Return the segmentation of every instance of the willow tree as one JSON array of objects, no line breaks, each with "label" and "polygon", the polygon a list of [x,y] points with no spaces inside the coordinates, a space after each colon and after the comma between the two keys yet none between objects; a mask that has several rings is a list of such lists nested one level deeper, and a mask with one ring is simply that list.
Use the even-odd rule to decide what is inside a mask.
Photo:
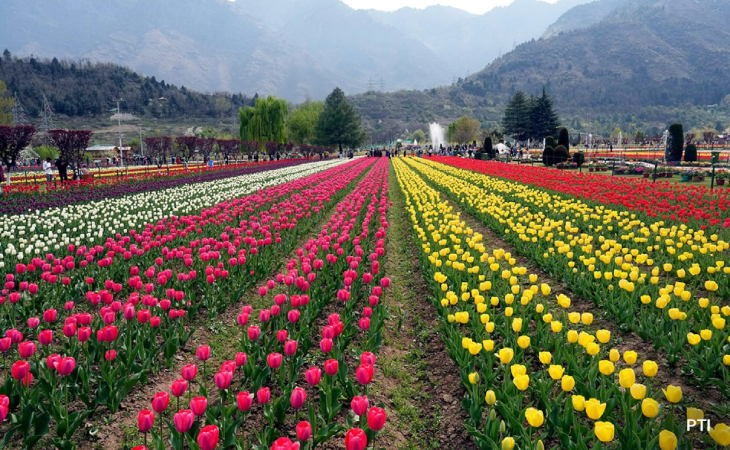
[{"label": "willow tree", "polygon": [[247,107],[239,109],[240,127],[240,137],[241,141],[257,141],[262,146],[265,142],[286,143],[287,139],[286,119],[289,113],[289,104],[283,99],[279,99],[273,96],[270,96],[265,99],[261,98],[256,99],[254,107]]}]

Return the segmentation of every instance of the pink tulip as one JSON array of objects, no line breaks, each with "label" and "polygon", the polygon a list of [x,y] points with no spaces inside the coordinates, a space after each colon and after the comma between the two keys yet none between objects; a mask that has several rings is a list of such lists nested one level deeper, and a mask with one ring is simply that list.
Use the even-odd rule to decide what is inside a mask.
[{"label": "pink tulip", "polygon": [[185,433],[189,431],[194,423],[195,419],[195,416],[191,410],[187,409],[180,411],[174,415],[173,420],[175,428],[178,433]]},{"label": "pink tulip", "polygon": [[306,391],[300,387],[295,387],[292,392],[290,399],[290,403],[293,409],[297,409],[301,408],[304,404],[306,400],[307,396]]},{"label": "pink tulip", "polygon": [[65,376],[71,374],[74,369],[76,365],[76,360],[72,357],[67,357],[60,359],[56,367],[60,375]]},{"label": "pink tulip", "polygon": [[241,392],[236,396],[237,406],[240,411],[245,412],[249,410],[252,406],[253,402],[253,395],[247,392]]},{"label": "pink tulip", "polygon": [[174,381],[171,385],[171,390],[173,394],[175,397],[179,397],[183,395],[186,391],[188,387],[188,384],[186,380],[182,379],[179,379]]},{"label": "pink tulip", "polygon": [[207,398],[202,396],[193,397],[190,402],[190,408],[196,416],[200,416],[204,415],[207,408]]},{"label": "pink tulip", "polygon": [[271,395],[270,389],[267,387],[263,387],[258,390],[256,396],[257,394],[257,402],[262,405],[268,403],[270,399]]},{"label": "pink tulip", "polygon": [[351,402],[351,407],[354,413],[359,416],[366,414],[367,410],[369,406],[369,401],[367,396],[355,396]]},{"label": "pink tulip", "polygon": [[168,406],[170,401],[170,397],[168,393],[163,391],[164,392],[158,392],[153,398],[152,403],[152,407],[155,412],[160,413],[166,410]]},{"label": "pink tulip", "polygon": [[305,374],[305,378],[307,382],[310,386],[316,386],[320,383],[321,377],[321,370],[316,367],[312,367],[307,370]]}]

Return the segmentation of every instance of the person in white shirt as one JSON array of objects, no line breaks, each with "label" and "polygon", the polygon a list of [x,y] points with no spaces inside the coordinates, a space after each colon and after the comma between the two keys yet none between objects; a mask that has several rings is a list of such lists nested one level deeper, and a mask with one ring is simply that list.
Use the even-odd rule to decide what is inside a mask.
[{"label": "person in white shirt", "polygon": [[51,159],[47,158],[43,163],[42,167],[45,173],[47,181],[49,183],[53,181],[53,172],[52,168]]}]

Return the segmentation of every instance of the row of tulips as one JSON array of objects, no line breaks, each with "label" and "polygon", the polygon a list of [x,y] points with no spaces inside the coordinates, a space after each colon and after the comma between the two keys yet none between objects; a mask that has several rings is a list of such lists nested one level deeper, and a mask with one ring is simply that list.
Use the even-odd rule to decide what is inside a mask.
[{"label": "row of tulips", "polygon": [[[509,196],[510,189],[526,192],[527,188],[475,173],[431,162],[411,162],[423,176],[456,199],[471,213],[514,245],[517,250],[554,275],[567,282],[573,291],[592,300],[611,315],[623,330],[631,329],[657,349],[665,350],[667,364],[675,367],[683,357],[687,360],[682,371],[702,387],[714,385],[726,396],[730,396],[730,340],[727,322],[730,312],[727,300],[730,295],[729,267],[720,259],[704,273],[690,269],[686,278],[674,278],[671,263],[661,261],[663,254],[642,253],[643,248],[626,238],[614,240],[611,232],[601,232],[602,218],[592,219],[584,216],[582,222],[556,219],[555,215],[569,203],[564,201],[554,204],[540,196],[519,195],[519,200]],[[687,278],[695,278],[692,284]]]},{"label": "row of tulips", "polygon": [[[386,413],[382,408],[370,405],[367,394],[373,375],[385,311],[379,300],[389,281],[380,271],[380,261],[385,253],[388,160],[380,160],[352,192],[336,206],[336,211],[316,238],[308,241],[286,265],[286,270],[259,287],[260,303],[272,303],[256,312],[251,305],[244,306],[235,321],[242,330],[235,357],[223,362],[213,379],[217,392],[209,392],[206,377],[206,362],[211,357],[209,346],[201,346],[197,352],[204,373],[198,378],[198,365],[183,366],[180,378],[171,384],[170,391],[157,393],[152,400],[152,409],[139,412],[139,430],[146,434],[151,432],[153,448],[181,448],[185,445],[206,450],[218,448],[295,449],[316,448],[339,433],[345,433],[345,447],[349,450],[363,450],[367,444],[374,445],[375,434],[385,425]],[[323,366],[302,367],[318,338]],[[349,375],[348,349],[354,341],[359,356],[353,378]],[[320,332],[316,324],[325,309],[340,311],[330,313]],[[339,420],[344,396],[352,410],[345,414],[344,425]],[[174,415],[168,408],[171,395],[177,398]],[[192,397],[193,383],[197,384],[197,396]],[[188,392],[182,403],[190,408],[180,409],[180,400]],[[153,427],[156,419],[160,431]]]},{"label": "row of tulips", "polygon": [[266,166],[238,176],[200,182],[192,187],[187,184],[175,184],[156,191],[131,193],[125,190],[118,192],[121,196],[103,196],[75,204],[62,203],[55,207],[41,210],[29,206],[30,214],[5,215],[0,223],[0,266],[13,270],[17,264],[28,265],[35,257],[45,257],[48,253],[61,256],[69,245],[79,247],[83,245],[92,246],[99,242],[103,242],[105,237],[123,234],[168,217],[198,214],[205,208],[210,208],[228,199],[241,197],[265,188],[310,175],[342,164],[341,160],[296,165],[292,167],[279,167],[272,170]]},{"label": "row of tulips", "polygon": [[[538,286],[538,276],[517,265],[513,256],[499,248],[489,253],[481,235],[473,231],[452,209],[448,202],[407,164],[400,161],[394,163],[414,227],[416,242],[422,246],[422,265],[436,296],[436,307],[440,310],[448,352],[459,367],[467,393],[462,403],[471,418],[466,426],[480,449],[544,448],[544,441],[559,441],[562,448],[599,448],[613,442],[621,448],[672,450],[676,448],[690,448],[696,432],[685,433],[685,418],[697,419],[705,417],[703,411],[684,407],[681,387],[669,385],[663,388],[656,380],[658,363],[648,360],[640,362],[637,351],[613,349],[609,330],[592,330],[593,314],[571,311],[571,301],[564,293],[551,300],[551,288],[546,282]],[[730,445],[730,427],[717,423],[709,434],[720,445]]]},{"label": "row of tulips", "polygon": [[643,212],[651,217],[708,227],[718,226],[726,228],[730,227],[730,217],[727,212],[730,207],[730,189],[716,189],[712,191],[706,186],[691,186],[668,182],[655,183],[645,179],[631,179],[565,171],[534,166],[520,165],[509,165],[493,162],[466,160],[462,158],[442,158],[436,157],[435,160],[488,175],[507,179],[532,186],[536,186],[567,194],[571,196],[610,205],[616,205],[624,209]]},{"label": "row of tulips", "polygon": [[148,169],[149,173],[139,174],[131,173],[127,175],[50,184],[17,185],[5,190],[5,196],[0,201],[0,215],[28,214],[45,209],[127,196],[132,194],[162,190],[187,184],[207,182],[278,168],[291,167],[307,162],[305,159],[240,164],[211,168],[181,169],[170,173]]},{"label": "row of tulips", "polygon": [[[69,439],[86,417],[102,405],[114,412],[136,384],[145,381],[148,373],[165,363],[170,364],[177,350],[184,345],[194,330],[183,325],[183,318],[203,310],[210,315],[240,298],[241,292],[263,278],[281,251],[289,251],[297,241],[331,206],[329,202],[346,192],[348,186],[372,164],[368,161],[360,160],[218,205],[195,216],[173,217],[145,227],[145,232],[106,241],[108,251],[96,264],[67,268],[66,274],[73,282],[59,286],[42,276],[37,292],[21,291],[21,298],[4,304],[23,317],[42,307],[44,329],[40,329],[41,318],[32,317],[8,330],[0,341],[3,357],[17,355],[21,358],[5,376],[2,392],[10,398],[10,411],[18,408],[5,435],[8,440],[16,433],[22,433],[25,445],[30,447],[47,432],[51,418],[56,421],[54,445],[62,449],[72,445]],[[57,376],[58,354],[80,362],[70,373]],[[38,277],[33,271],[16,271],[17,277]],[[230,254],[226,264],[220,261],[222,250]],[[53,340],[53,334],[62,330],[64,338]],[[179,246],[172,250],[162,244],[176,242]],[[68,406],[68,397],[78,400],[72,408]],[[50,275],[53,269],[40,266],[44,274]],[[144,247],[136,250],[132,237]],[[48,259],[60,268],[63,261]],[[143,271],[134,263],[150,266]],[[118,256],[135,251],[129,258]],[[141,282],[141,271],[148,280]],[[31,340],[35,334],[39,347]],[[94,280],[107,278],[103,284]]]}]

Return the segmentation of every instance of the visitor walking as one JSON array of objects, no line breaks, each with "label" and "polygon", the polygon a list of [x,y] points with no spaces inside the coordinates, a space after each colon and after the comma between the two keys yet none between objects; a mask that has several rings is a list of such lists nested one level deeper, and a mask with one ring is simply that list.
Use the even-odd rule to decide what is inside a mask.
[{"label": "visitor walking", "polygon": [[51,158],[47,158],[43,163],[42,168],[46,176],[46,179],[49,183],[53,181],[53,173],[51,161]]}]

